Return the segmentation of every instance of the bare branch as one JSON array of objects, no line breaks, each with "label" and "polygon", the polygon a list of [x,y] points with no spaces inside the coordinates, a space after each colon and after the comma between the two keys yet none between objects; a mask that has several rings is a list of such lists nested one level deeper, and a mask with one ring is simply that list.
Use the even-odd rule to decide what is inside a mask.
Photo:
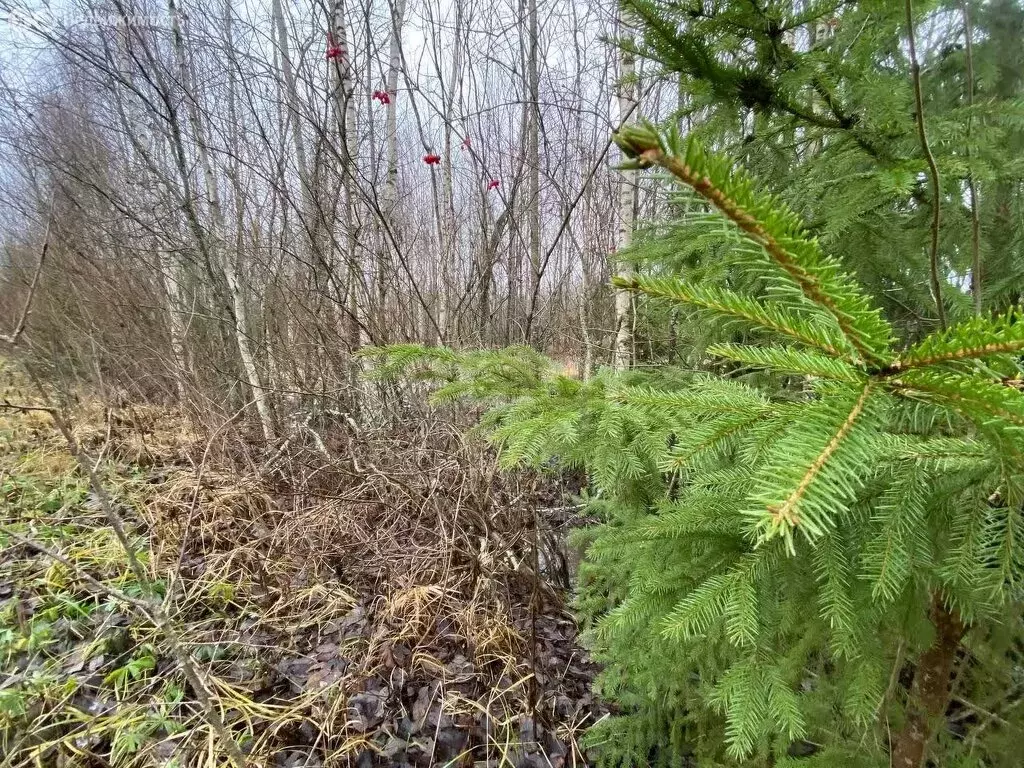
[{"label": "bare branch", "polygon": [[915,101],[916,122],[920,144],[929,168],[932,196],[932,218],[929,257],[931,289],[936,306],[940,327],[945,330],[946,318],[942,297],[938,258],[938,243],[941,218],[941,191],[939,171],[929,144],[926,130],[920,70],[917,54],[915,33],[914,29],[912,0],[905,0],[905,12],[908,31],[909,51]]},{"label": "bare branch", "polygon": [[0,339],[10,345],[15,347],[23,333],[30,315],[33,301],[39,282],[49,247],[53,215],[52,206],[47,222],[47,226],[43,242],[25,301],[19,318],[12,333],[8,334],[0,334]]}]

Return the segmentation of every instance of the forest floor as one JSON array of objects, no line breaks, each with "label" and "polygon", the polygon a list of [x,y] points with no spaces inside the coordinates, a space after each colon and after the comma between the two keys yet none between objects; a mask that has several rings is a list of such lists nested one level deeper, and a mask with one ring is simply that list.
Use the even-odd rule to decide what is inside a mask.
[{"label": "forest floor", "polygon": [[[111,409],[83,397],[70,412],[76,438],[91,458],[171,619],[213,694],[213,701],[251,766],[585,766],[580,737],[605,711],[590,691],[596,668],[577,644],[576,628],[566,608],[567,565],[561,528],[573,523],[558,479],[498,471],[493,454],[438,417],[412,427],[360,432],[343,418],[333,432],[314,432],[305,421],[263,456],[231,425],[200,431],[173,410],[148,406]],[[0,408],[0,763],[6,766],[226,766],[227,759],[161,633],[116,595],[140,596],[141,590],[100,502],[46,412]],[[31,389],[0,362],[0,403],[32,404]]]}]

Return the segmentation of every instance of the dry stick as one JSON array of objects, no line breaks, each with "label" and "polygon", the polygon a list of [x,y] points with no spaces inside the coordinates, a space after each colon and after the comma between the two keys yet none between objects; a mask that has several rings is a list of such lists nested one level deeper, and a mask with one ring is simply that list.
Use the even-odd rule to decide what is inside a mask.
[{"label": "dry stick", "polygon": [[[24,410],[48,411],[66,442],[68,450],[86,477],[103,513],[125,554],[129,567],[143,592],[149,599],[149,603],[132,599],[127,602],[155,626],[164,636],[172,656],[181,669],[204,713],[204,718],[224,745],[233,768],[246,768],[246,760],[233,736],[229,732],[197,668],[182,642],[177,629],[153,597],[152,583],[127,535],[124,520],[116,510],[112,500],[97,474],[93,464],[76,440],[66,415],[60,408],[49,406],[15,406],[5,402],[5,406]],[[27,370],[29,376],[45,403],[50,400],[40,380]],[[28,540],[29,545],[67,565],[72,564],[68,561]],[[32,302],[27,302],[22,315],[23,321],[30,311]],[[90,577],[86,580],[94,586],[101,583]],[[16,343],[19,332],[10,336]],[[24,538],[14,535],[25,543]]]},{"label": "dry stick", "polygon": [[[152,583],[127,535],[124,520],[115,508],[112,499],[93,468],[93,464],[75,439],[65,414],[59,408],[52,408],[50,414],[67,443],[67,448],[86,477],[104,515],[114,531],[128,561],[129,566],[140,586],[152,601],[149,616],[157,628],[165,637],[173,657],[182,670],[205,714],[205,718],[227,750],[228,756],[235,768],[246,768],[245,759],[235,739],[229,732],[220,714],[214,705],[210,693],[182,642],[177,630],[170,621],[160,605],[153,598]],[[45,399],[46,394],[39,381],[33,378],[35,384]]]},{"label": "dry stick", "polygon": [[971,167],[971,150],[970,146],[974,100],[974,83],[972,31],[968,0],[962,0],[962,10],[965,28],[966,94],[968,109],[967,127],[965,141],[968,164],[967,178],[970,201],[971,218],[972,278],[971,285],[975,315],[980,315],[982,311],[982,278],[980,244],[980,222],[978,209],[976,184]]},{"label": "dry stick", "polygon": [[531,717],[536,717],[536,709],[539,702],[537,679],[537,618],[538,610],[540,573],[539,569],[538,536],[538,514],[535,507],[532,511],[532,555],[533,577],[532,591],[530,603],[531,641],[531,674],[529,686],[529,712]]},{"label": "dry stick", "polygon": [[152,611],[152,605],[131,596],[116,588],[97,580],[69,559],[34,540],[21,535],[7,525],[2,525],[0,529],[4,534],[21,544],[68,568],[77,578],[91,586],[98,591],[130,606],[142,615],[147,621],[156,624]]},{"label": "dry stick", "polygon": [[940,202],[940,178],[938,169],[928,141],[925,123],[923,99],[921,84],[920,68],[917,56],[913,17],[912,0],[905,0],[905,11],[909,43],[909,51],[916,110],[916,120],[920,144],[930,171],[932,195],[932,212],[931,239],[929,257],[931,288],[941,329],[946,329],[946,317],[942,299],[938,260],[938,240],[941,217]]},{"label": "dry stick", "polygon": [[20,316],[11,334],[0,334],[0,340],[13,346],[17,344],[20,337],[24,331],[31,311],[31,307],[38,285],[49,247],[51,226],[53,218],[51,210],[47,223],[46,231],[38,260],[29,288],[29,292],[24,303]]}]

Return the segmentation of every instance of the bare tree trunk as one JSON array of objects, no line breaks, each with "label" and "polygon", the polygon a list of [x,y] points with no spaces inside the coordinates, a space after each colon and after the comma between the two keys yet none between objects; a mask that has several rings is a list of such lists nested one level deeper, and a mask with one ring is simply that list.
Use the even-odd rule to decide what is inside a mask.
[{"label": "bare tree trunk", "polygon": [[268,395],[261,381],[250,341],[246,299],[240,278],[237,260],[242,254],[230,254],[224,241],[225,223],[216,180],[207,145],[206,133],[198,103],[198,95],[193,89],[194,79],[191,72],[191,65],[186,55],[179,14],[174,0],[168,0],[168,10],[172,26],[172,40],[180,79],[196,139],[196,150],[202,169],[212,223],[209,229],[214,242],[213,253],[220,256],[220,264],[227,282],[233,310],[235,337],[247,382],[252,391],[264,436],[268,441],[274,439],[275,433]]},{"label": "bare tree trunk", "polygon": [[[537,0],[528,0],[528,92],[529,96],[528,149],[529,185],[528,197],[529,201],[528,225],[529,229],[529,256],[531,268],[531,297],[538,297],[542,271],[541,256],[540,201],[540,173],[539,128],[540,118],[538,52],[539,39]],[[536,311],[531,301],[529,312]],[[534,324],[528,321],[527,328],[532,328]],[[528,344],[531,339],[524,339]]]},{"label": "bare tree trunk", "polygon": [[[392,24],[389,51],[389,60],[386,83],[386,91],[389,99],[386,114],[387,165],[383,197],[383,214],[387,225],[391,230],[393,237],[398,238],[400,230],[397,207],[398,195],[398,157],[397,102],[398,79],[402,63],[401,37],[405,11],[405,0],[396,0],[391,6]],[[388,316],[386,290],[396,276],[391,258],[390,243],[381,249],[381,260],[378,265],[378,301],[384,317]],[[399,239],[397,247],[402,247]]]},{"label": "bare tree trunk", "polygon": [[333,60],[331,66],[335,97],[334,101],[335,115],[339,127],[341,150],[341,164],[340,173],[345,195],[343,223],[345,230],[344,246],[347,271],[346,289],[349,320],[348,334],[350,351],[357,351],[362,345],[363,340],[360,319],[359,289],[361,281],[361,272],[357,257],[356,223],[357,219],[356,200],[357,196],[356,157],[357,130],[354,95],[355,83],[351,54],[348,48],[347,20],[344,0],[335,0],[332,16],[333,38],[341,52],[339,57]]},{"label": "bare tree trunk", "polygon": [[507,205],[491,227],[491,210],[485,192],[482,202],[482,238],[478,271],[480,286],[478,309],[479,326],[478,340],[481,345],[487,345],[490,340],[491,295],[494,267],[497,260],[497,251],[510,217],[511,204]]},{"label": "bare tree trunk", "polygon": [[581,338],[583,346],[583,357],[581,371],[583,381],[589,381],[593,368],[593,345],[589,328],[589,292],[590,284],[586,254],[586,241],[581,252],[581,291],[579,299],[579,318]]},{"label": "bare tree trunk", "polygon": [[464,17],[464,0],[455,0],[455,20],[451,69],[447,84],[442,83],[444,96],[443,113],[443,147],[442,182],[438,231],[441,254],[441,267],[438,271],[440,282],[437,292],[440,305],[437,313],[443,338],[451,336],[451,326],[456,319],[450,316],[454,303],[453,290],[457,275],[458,224],[455,214],[454,205],[452,150],[453,136],[454,108],[462,86],[463,47],[462,32]]},{"label": "bare tree trunk", "polygon": [[[631,293],[617,288],[615,295],[615,318],[616,330],[612,364],[618,370],[627,369],[631,363],[633,338],[630,319]],[[617,240],[617,255],[621,260],[621,253],[631,244],[635,218],[636,194],[635,171],[621,170],[619,182],[619,226]],[[620,121],[626,121],[636,107],[635,82],[635,56],[623,46],[620,50],[620,69],[617,87],[617,102]],[[624,29],[619,34],[628,41],[629,14],[624,6],[620,7],[619,22]],[[630,270],[621,262],[616,266],[621,276],[628,277]]]},{"label": "bare tree trunk", "polygon": [[[309,263],[315,264],[317,269],[323,267],[323,255],[320,248],[321,218],[310,175],[304,135],[301,118],[301,105],[290,53],[289,34],[280,0],[273,0],[272,9],[282,73],[285,86],[288,119],[302,196],[302,221],[303,237],[309,256]],[[230,17],[231,11],[231,4],[229,0],[225,11]]]},{"label": "bare tree trunk", "polygon": [[158,247],[157,255],[160,278],[167,304],[168,327],[172,357],[175,365],[174,379],[179,402],[183,405],[188,401],[188,391],[187,382],[190,378],[187,349],[185,341],[186,331],[183,319],[183,303],[181,299],[181,275],[174,257],[164,249]]},{"label": "bare tree trunk", "polygon": [[[155,241],[154,246],[157,256],[156,266],[166,304],[167,319],[172,358],[175,368],[174,376],[176,392],[181,405],[188,400],[188,382],[192,379],[188,348],[186,343],[185,304],[182,300],[182,289],[185,274],[179,258]],[[153,145],[148,151],[139,140],[135,127],[129,120],[120,88],[115,84],[113,88],[114,102],[123,134],[128,138],[128,146],[143,162],[143,182],[148,187],[162,186],[170,192],[172,186],[169,179],[159,171],[164,164],[163,152],[165,135],[153,121],[150,127],[154,140]],[[188,208],[189,195],[185,194],[184,208]],[[131,82],[129,75],[125,75],[126,81]]]},{"label": "bare tree trunk", "polygon": [[932,600],[931,616],[936,632],[932,646],[923,653],[917,664],[907,706],[907,718],[901,731],[894,737],[891,764],[892,768],[918,768],[923,764],[928,747],[935,735],[936,723],[945,713],[949,700],[951,679],[956,660],[956,655],[966,628],[956,610],[947,608],[939,594],[935,593]]}]

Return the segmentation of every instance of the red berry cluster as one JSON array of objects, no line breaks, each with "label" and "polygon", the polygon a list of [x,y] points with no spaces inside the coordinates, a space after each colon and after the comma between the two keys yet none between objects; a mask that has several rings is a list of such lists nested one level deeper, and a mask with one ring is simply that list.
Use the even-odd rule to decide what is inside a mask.
[{"label": "red berry cluster", "polygon": [[381,105],[386,105],[390,104],[391,100],[389,94],[385,91],[378,90],[373,92],[372,99],[379,101]]},{"label": "red berry cluster", "polygon": [[326,59],[336,59],[341,57],[344,49],[334,45],[330,45],[327,49],[326,54]]},{"label": "red berry cluster", "polygon": [[440,156],[432,153],[428,153],[423,157],[423,161],[428,165],[438,165],[441,160]]},{"label": "red berry cluster", "polygon": [[500,181],[496,179],[491,179],[488,184],[487,189],[489,191],[498,188],[500,184]]}]

